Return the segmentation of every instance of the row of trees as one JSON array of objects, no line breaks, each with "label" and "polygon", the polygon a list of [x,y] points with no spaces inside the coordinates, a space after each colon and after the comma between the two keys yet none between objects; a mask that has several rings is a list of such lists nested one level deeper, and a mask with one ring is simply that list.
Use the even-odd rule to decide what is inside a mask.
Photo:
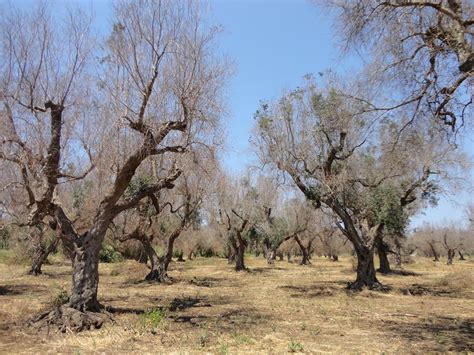
[{"label": "row of trees", "polygon": [[[308,75],[301,87],[287,92],[274,102],[263,102],[256,112],[251,144],[261,163],[261,173],[230,179],[219,166],[221,119],[224,112],[223,92],[230,67],[214,48],[219,29],[205,21],[198,2],[179,2],[168,0],[119,1],[115,4],[113,26],[104,39],[93,32],[91,16],[78,10],[69,10],[59,22],[51,7],[41,4],[27,11],[6,5],[1,22],[1,122],[0,137],[1,211],[4,222],[27,230],[28,241],[35,253],[31,274],[39,273],[46,256],[60,244],[72,263],[72,286],[68,304],[43,315],[40,319],[79,330],[102,325],[98,268],[101,249],[106,238],[118,243],[138,242],[150,263],[149,280],[168,281],[167,270],[177,240],[184,234],[207,228],[228,239],[228,256],[238,271],[245,269],[245,250],[263,250],[270,264],[282,243],[293,240],[300,248],[303,264],[308,263],[316,237],[332,259],[337,259],[336,241],[345,237],[357,256],[357,276],[350,289],[381,288],[374,265],[374,254],[377,249],[383,272],[388,271],[388,243],[400,245],[410,217],[426,205],[435,203],[439,193],[459,182],[458,171],[468,167],[466,158],[449,143],[440,121],[453,128],[470,113],[469,85],[473,76],[472,36],[473,8],[465,1],[419,2],[334,1],[345,27],[347,44],[364,43],[371,65],[357,78],[340,78],[329,72],[318,81]],[[163,256],[158,255],[153,246],[157,237],[166,240]]]}]

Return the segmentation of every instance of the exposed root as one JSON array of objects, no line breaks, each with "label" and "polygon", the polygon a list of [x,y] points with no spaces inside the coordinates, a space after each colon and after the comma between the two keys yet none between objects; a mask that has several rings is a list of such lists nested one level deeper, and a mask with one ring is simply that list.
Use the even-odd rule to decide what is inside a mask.
[{"label": "exposed root", "polygon": [[52,310],[43,313],[30,320],[29,325],[39,330],[44,329],[50,330],[51,327],[56,328],[61,332],[65,332],[69,330],[75,332],[80,332],[86,330],[100,329],[105,321],[112,319],[110,314],[105,311],[98,312],[80,311],[65,304]]},{"label": "exposed root", "polygon": [[383,292],[387,292],[390,291],[390,287],[382,284],[378,281],[376,281],[370,284],[370,285],[360,280],[357,280],[353,282],[348,284],[347,289],[354,292],[359,292],[366,288],[370,290]]},{"label": "exposed root", "polygon": [[155,282],[161,283],[170,284],[172,283],[172,279],[165,273],[160,272],[157,270],[152,270],[145,278],[146,281]]}]

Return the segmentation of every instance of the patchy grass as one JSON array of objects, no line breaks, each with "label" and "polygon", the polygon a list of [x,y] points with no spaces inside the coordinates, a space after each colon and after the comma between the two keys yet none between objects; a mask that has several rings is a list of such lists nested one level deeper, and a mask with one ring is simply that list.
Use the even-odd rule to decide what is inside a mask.
[{"label": "patchy grass", "polygon": [[228,354],[243,353],[329,352],[334,353],[405,353],[474,352],[474,261],[456,262],[451,266],[417,257],[414,263],[407,266],[409,273],[378,276],[381,281],[392,288],[387,294],[368,290],[358,293],[346,292],[345,285],[355,277],[351,269],[351,258],[342,258],[338,263],[315,257],[310,267],[278,260],[275,266],[267,266],[265,259],[247,258],[249,272],[235,273],[225,259],[211,258],[171,264],[170,276],[175,280],[170,286],[141,281],[148,271],[144,265],[131,261],[100,265],[101,281],[99,295],[101,303],[114,308],[114,322],[107,323],[102,329],[77,334],[49,332],[36,333],[24,326],[26,320],[55,301],[62,302],[64,295],[61,290],[70,290],[70,267],[63,261],[52,258],[52,264],[44,266],[44,275],[36,277],[26,275],[26,268],[6,262],[12,255],[0,256],[0,353],[17,352],[39,353],[50,352],[82,353],[86,352],[153,353],[180,352]]}]

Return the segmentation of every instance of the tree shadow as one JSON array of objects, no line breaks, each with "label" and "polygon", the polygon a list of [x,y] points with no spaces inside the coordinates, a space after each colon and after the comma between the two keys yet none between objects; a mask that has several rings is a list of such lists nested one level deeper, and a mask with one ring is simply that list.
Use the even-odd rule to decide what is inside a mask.
[{"label": "tree shadow", "polygon": [[247,272],[250,274],[259,274],[268,273],[277,270],[277,271],[286,270],[285,268],[274,266],[269,265],[268,267],[261,267],[257,268],[247,269]]},{"label": "tree shadow", "polygon": [[336,292],[344,290],[342,288],[331,284],[330,282],[326,284],[320,284],[308,286],[297,286],[289,285],[281,286],[278,288],[292,292],[289,297],[296,298],[311,298],[333,296]]},{"label": "tree shadow", "polygon": [[222,280],[222,279],[215,278],[211,277],[195,277],[189,281],[187,282],[190,284],[201,287],[217,287]]},{"label": "tree shadow", "polygon": [[182,298],[174,298],[171,302],[169,309],[170,311],[175,312],[179,310],[184,310],[188,308],[201,307],[212,307],[212,305],[204,299],[200,298],[186,297]]},{"label": "tree shadow", "polygon": [[384,324],[389,330],[402,336],[410,341],[418,344],[422,346],[424,351],[440,353],[449,352],[470,352],[474,351],[474,318],[458,319],[451,317],[432,317],[415,323],[409,324],[386,320]]},{"label": "tree shadow", "polygon": [[405,288],[401,288],[400,290],[403,295],[414,296],[423,296],[430,295],[428,296],[449,297],[456,298],[460,296],[458,291],[451,289],[430,285],[414,284]]},{"label": "tree shadow", "polygon": [[143,314],[147,311],[144,309],[139,308],[121,307],[108,306],[104,309],[108,312],[114,314],[136,314],[138,315]]},{"label": "tree shadow", "polygon": [[380,273],[377,269],[377,272],[384,276],[392,276],[390,275],[399,276],[422,276],[423,274],[412,271],[400,269],[394,269],[396,270],[392,270],[388,273]]},{"label": "tree shadow", "polygon": [[47,290],[46,286],[39,285],[19,284],[18,285],[14,285],[0,286],[0,296],[12,296],[25,294],[46,292],[45,291]]}]

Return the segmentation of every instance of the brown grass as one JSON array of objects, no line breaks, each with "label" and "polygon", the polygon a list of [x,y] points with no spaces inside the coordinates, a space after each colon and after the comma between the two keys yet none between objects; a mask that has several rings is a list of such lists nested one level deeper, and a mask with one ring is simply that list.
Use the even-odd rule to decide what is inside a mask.
[{"label": "brown grass", "polygon": [[318,257],[309,268],[281,261],[271,267],[262,259],[248,258],[249,272],[235,273],[224,259],[211,258],[173,264],[170,274],[176,281],[170,285],[160,285],[141,282],[147,271],[144,266],[132,261],[101,265],[100,301],[118,309],[114,323],[108,323],[102,329],[78,334],[49,332],[36,333],[30,328],[24,326],[26,319],[51,304],[70,284],[69,266],[57,260],[44,267],[45,275],[40,277],[26,276],[24,267],[0,263],[0,353],[47,352],[87,353],[92,351],[114,353],[187,353],[206,352],[222,354],[233,353],[329,352],[334,353],[410,353],[474,351],[474,261],[456,262],[451,266],[418,257],[408,268],[415,273],[408,276],[398,275],[380,276],[380,280],[393,288],[389,293],[366,291],[351,294],[345,290],[346,283],[354,278],[349,257],[335,263]]}]

